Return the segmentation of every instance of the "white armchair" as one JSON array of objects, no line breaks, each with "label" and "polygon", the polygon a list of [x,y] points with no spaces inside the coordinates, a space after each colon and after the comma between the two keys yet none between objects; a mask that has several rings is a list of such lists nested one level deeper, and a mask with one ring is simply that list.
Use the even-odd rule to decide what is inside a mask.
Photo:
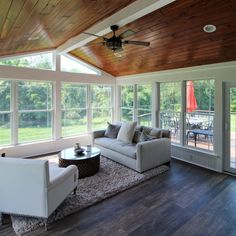
[{"label": "white armchair", "polygon": [[78,171],[77,167],[72,165],[65,168],[60,168],[53,164],[49,164],[47,160],[26,159],[12,158],[0,158],[0,213],[15,214],[45,218],[45,227],[47,230],[47,219],[51,214],[67,196],[70,193],[75,190],[78,183]]}]

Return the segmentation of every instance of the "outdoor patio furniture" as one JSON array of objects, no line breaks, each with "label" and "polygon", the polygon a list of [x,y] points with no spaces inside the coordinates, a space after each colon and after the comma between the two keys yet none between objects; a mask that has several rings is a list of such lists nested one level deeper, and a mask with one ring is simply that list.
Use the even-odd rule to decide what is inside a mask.
[{"label": "outdoor patio furniture", "polygon": [[199,129],[195,129],[191,130],[188,130],[187,133],[187,143],[188,145],[188,141],[190,134],[193,134],[195,147],[196,147],[196,144],[199,137],[199,135],[203,135],[208,138],[212,138],[213,136],[213,131],[209,130]]}]

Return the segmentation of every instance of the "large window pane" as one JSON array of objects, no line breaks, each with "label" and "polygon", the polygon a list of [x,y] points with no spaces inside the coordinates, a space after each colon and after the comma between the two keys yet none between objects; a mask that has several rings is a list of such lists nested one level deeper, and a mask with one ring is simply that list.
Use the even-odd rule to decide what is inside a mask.
[{"label": "large window pane", "polygon": [[18,130],[19,140],[20,143],[25,142],[31,142],[33,141],[47,139],[52,137],[52,122],[51,112],[44,111],[46,112],[40,111],[42,112],[21,112],[19,115],[19,126]]},{"label": "large window pane", "polygon": [[214,130],[214,101],[215,87],[214,80],[197,80],[195,81],[187,81],[186,84],[186,131],[187,135],[186,140],[186,144],[189,146],[195,147],[208,150],[214,150],[213,144]]},{"label": "large window pane", "polygon": [[151,117],[152,119],[151,113],[152,107],[151,103],[152,99],[152,86],[150,85],[137,85],[137,114],[138,124],[147,126],[151,126]]},{"label": "large window pane", "polygon": [[107,122],[111,122],[112,115],[111,113],[111,109],[99,108],[101,109],[97,108],[99,109],[93,109],[92,112],[92,129],[95,130],[103,129],[103,128],[107,127]]},{"label": "large window pane", "polygon": [[110,86],[96,85],[92,85],[94,86],[91,86],[92,97],[91,101],[92,111],[92,129],[95,130],[101,129],[107,127],[107,122],[111,122],[112,120],[112,87]]},{"label": "large window pane", "polygon": [[62,84],[61,96],[62,118],[62,136],[67,136],[76,135],[87,132],[87,85],[76,84],[72,84],[64,83],[65,84]]},{"label": "large window pane", "polygon": [[18,90],[19,102],[18,106],[19,110],[36,110],[47,109],[47,110],[52,108],[52,85],[51,83],[39,82],[18,82]]},{"label": "large window pane", "polygon": [[11,142],[11,135],[10,118],[10,113],[1,113],[0,111],[0,146],[3,145],[10,144]]},{"label": "large window pane", "polygon": [[99,71],[94,68],[93,68],[85,63],[74,58],[66,56],[61,56],[61,70],[67,72],[79,73],[92,74],[99,75],[100,73]]},{"label": "large window pane", "polygon": [[161,83],[160,86],[160,127],[162,128],[171,130],[171,138],[172,142],[179,143],[180,143],[180,125],[181,103],[181,83],[179,82],[170,82],[166,83]]},{"label": "large window pane", "polygon": [[0,61],[0,65],[12,66],[19,67],[25,67],[37,69],[41,69],[52,70],[53,68],[53,54],[51,53],[47,53],[43,54],[29,56],[25,56],[19,57],[12,59],[1,59]]},{"label": "large window pane", "polygon": [[18,116],[19,121],[18,138],[19,143],[25,142],[29,142],[46,139],[52,138],[52,83],[46,82],[38,82],[32,81],[34,82],[18,82],[18,96],[19,96],[18,100],[19,118]]},{"label": "large window pane", "polygon": [[121,117],[119,118],[123,121],[132,121],[134,116],[134,86],[132,85],[128,85],[126,86],[121,86],[120,89],[120,97],[121,101],[120,114]]},{"label": "large window pane", "polygon": [[9,81],[4,80],[0,80],[0,146],[3,145],[10,144],[11,142],[11,114],[10,110],[11,102],[11,82]]}]

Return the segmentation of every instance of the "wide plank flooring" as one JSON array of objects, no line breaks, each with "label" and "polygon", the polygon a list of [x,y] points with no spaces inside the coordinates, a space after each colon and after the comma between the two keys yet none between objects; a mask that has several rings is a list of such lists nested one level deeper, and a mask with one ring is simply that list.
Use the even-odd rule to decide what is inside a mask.
[{"label": "wide plank flooring", "polygon": [[[169,171],[161,175],[130,189],[70,216],[49,225],[49,231],[45,232],[43,228],[25,235],[53,235],[58,236],[62,235],[69,236],[77,235],[82,236],[108,236],[112,235],[117,236],[148,236],[171,235],[175,236],[210,235],[236,235],[236,229],[235,225],[236,219],[236,178],[225,174],[221,174],[185,163],[177,160],[173,160]],[[0,226],[0,236],[11,236],[15,235],[10,224]]]}]

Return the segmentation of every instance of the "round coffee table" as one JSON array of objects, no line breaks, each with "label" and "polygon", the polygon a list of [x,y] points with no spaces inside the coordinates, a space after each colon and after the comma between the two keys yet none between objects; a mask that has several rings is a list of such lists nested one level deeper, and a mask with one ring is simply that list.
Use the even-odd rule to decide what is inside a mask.
[{"label": "round coffee table", "polygon": [[98,148],[92,147],[91,151],[88,151],[86,147],[82,147],[86,150],[83,153],[78,155],[74,152],[74,148],[70,148],[63,150],[59,153],[59,167],[66,167],[70,165],[76,165],[79,171],[79,178],[82,178],[90,176],[95,174],[99,171],[100,163],[100,151]]}]

